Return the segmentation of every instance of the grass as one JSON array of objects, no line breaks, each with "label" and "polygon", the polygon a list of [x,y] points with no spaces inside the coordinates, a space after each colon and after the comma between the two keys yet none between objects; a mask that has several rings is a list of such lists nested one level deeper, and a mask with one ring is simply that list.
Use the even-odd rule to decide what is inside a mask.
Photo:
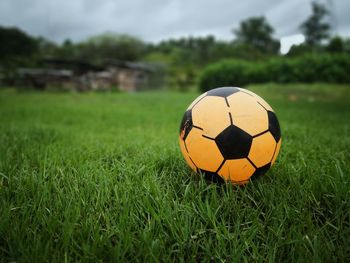
[{"label": "grass", "polygon": [[0,90],[0,261],[39,262],[101,261],[190,262],[206,261],[247,262],[265,261],[310,262],[346,262],[350,256],[350,86],[310,85],[275,85],[270,84],[249,87],[262,96],[273,106],[279,117],[282,129],[283,143],[277,163],[264,177],[243,187],[221,186],[207,183],[192,173],[183,160],[177,144],[178,128],[184,109],[198,94],[163,93],[109,94],[90,93],[84,94],[23,92],[7,89]]}]

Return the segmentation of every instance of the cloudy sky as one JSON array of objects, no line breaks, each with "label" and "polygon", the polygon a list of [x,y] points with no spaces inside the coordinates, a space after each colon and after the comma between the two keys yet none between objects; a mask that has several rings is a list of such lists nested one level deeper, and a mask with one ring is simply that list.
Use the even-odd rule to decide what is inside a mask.
[{"label": "cloudy sky", "polygon": [[[17,26],[34,35],[43,36],[55,41],[60,42],[67,38],[78,41],[93,35],[108,31],[132,34],[145,40],[154,42],[172,37],[205,35],[212,34],[221,39],[232,39],[231,29],[236,28],[241,20],[253,16],[264,15],[276,29],[275,36],[289,42],[300,38],[298,34],[298,25],[310,15],[310,0],[178,0],[73,0],[69,1],[59,0],[0,0],[0,26]],[[350,37],[350,0],[318,0],[331,7],[335,33]]]}]

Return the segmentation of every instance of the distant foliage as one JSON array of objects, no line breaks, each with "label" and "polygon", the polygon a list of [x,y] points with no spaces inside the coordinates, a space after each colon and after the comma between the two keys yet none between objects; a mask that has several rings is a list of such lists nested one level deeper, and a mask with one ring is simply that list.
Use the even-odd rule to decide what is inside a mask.
[{"label": "distant foliage", "polygon": [[[107,33],[92,37],[85,41],[78,44],[76,50],[76,56],[80,58],[90,58],[90,60],[97,62],[107,58],[111,59],[115,59],[127,61],[133,61],[138,60],[145,54],[146,47],[142,40],[135,37],[123,34]],[[66,48],[70,46],[70,43],[65,43]]]},{"label": "distant foliage", "polygon": [[213,64],[207,67],[203,72],[200,78],[199,83],[200,90],[203,92],[217,87],[226,86],[244,86],[248,84],[255,83],[273,82],[282,83],[306,83],[315,82],[338,83],[350,83],[350,54],[322,54],[310,53],[302,56],[294,58],[276,57],[264,62],[252,62],[237,60],[228,60]]},{"label": "distant foliage", "polygon": [[258,50],[262,53],[273,54],[278,54],[280,47],[280,41],[273,38],[274,29],[268,22],[265,17],[261,16],[262,17],[252,17],[245,20],[241,22],[239,28],[233,31],[236,37],[235,42],[243,44],[251,47],[254,49]]},{"label": "distant foliage", "polygon": [[337,53],[344,52],[345,50],[345,46],[344,42],[342,38],[338,36],[336,36],[331,39],[330,40],[327,46],[326,45],[326,49],[328,52]]},{"label": "distant foliage", "polygon": [[8,28],[0,26],[0,63],[14,58],[21,57],[28,57],[34,54],[38,51],[38,44],[35,38],[29,35],[23,31],[17,28]]},{"label": "distant foliage", "polygon": [[34,37],[17,28],[13,27],[4,27],[0,26],[0,85],[13,85],[14,81],[17,77],[16,72],[17,67],[31,67],[36,63],[32,62],[39,51],[39,45],[38,40]]},{"label": "distant foliage", "polygon": [[306,38],[306,42],[309,46],[314,47],[319,46],[323,40],[328,38],[330,29],[330,25],[325,19],[329,14],[329,10],[323,5],[316,2],[312,2],[312,13],[310,17],[300,25],[300,29],[301,29]]}]

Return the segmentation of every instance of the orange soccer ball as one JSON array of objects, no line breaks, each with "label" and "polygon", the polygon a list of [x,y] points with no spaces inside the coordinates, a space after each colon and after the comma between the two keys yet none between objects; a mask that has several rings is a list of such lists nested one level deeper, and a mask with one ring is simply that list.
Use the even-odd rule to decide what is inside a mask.
[{"label": "orange soccer ball", "polygon": [[182,153],[187,163],[194,171],[203,175],[211,181],[220,182],[228,181],[234,184],[243,184],[264,174],[274,163],[278,155],[281,144],[281,133],[279,123],[275,113],[268,103],[254,93],[245,89],[233,87],[223,87],[211,90],[199,96],[187,109],[181,122],[179,142]]}]

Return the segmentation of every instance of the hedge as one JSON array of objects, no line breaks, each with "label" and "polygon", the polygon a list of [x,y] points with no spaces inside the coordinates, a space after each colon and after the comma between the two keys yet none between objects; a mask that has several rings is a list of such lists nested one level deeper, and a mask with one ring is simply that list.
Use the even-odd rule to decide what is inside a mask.
[{"label": "hedge", "polygon": [[277,57],[264,61],[256,62],[237,60],[226,60],[207,66],[201,75],[199,81],[199,86],[201,91],[206,91],[213,88],[223,86],[244,86],[248,84],[255,83],[273,82],[280,83],[306,83],[315,82],[338,83],[350,83],[350,54],[320,54],[312,53],[297,58]]}]

